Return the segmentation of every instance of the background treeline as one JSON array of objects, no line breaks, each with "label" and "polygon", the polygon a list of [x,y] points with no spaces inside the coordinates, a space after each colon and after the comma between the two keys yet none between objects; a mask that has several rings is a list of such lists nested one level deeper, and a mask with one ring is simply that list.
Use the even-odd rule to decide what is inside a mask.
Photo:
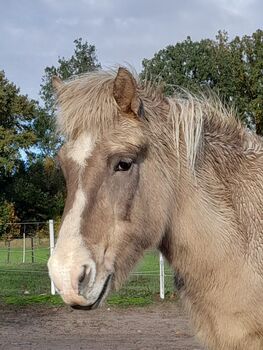
[{"label": "background treeline", "polygon": [[[59,136],[55,132],[55,125],[54,121],[55,109],[54,98],[51,85],[51,76],[57,75],[64,79],[76,74],[84,73],[101,67],[97,58],[95,46],[78,38],[74,43],[74,52],[70,58],[60,57],[56,65],[45,68],[40,91],[41,103],[21,94],[19,89],[6,78],[4,71],[0,71],[0,237],[9,237],[20,234],[18,229],[12,231],[7,223],[13,222],[36,221],[44,221],[50,218],[60,217],[64,206],[65,188],[64,181],[59,168],[56,166],[55,155],[62,142]],[[140,77],[162,83],[166,94],[172,94],[175,89],[182,87],[195,92],[209,88],[215,91],[226,103],[234,106],[240,119],[259,134],[263,135],[263,30],[258,30],[250,36],[236,37],[230,41],[227,33],[220,31],[214,40],[206,39],[199,41],[192,41],[189,36],[185,41],[167,47],[156,53],[152,59],[144,59],[142,63],[143,69]]]}]

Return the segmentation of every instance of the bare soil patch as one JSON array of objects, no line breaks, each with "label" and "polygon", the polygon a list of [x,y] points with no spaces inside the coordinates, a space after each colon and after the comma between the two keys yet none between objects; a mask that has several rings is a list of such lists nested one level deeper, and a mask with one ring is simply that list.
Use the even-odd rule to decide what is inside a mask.
[{"label": "bare soil patch", "polygon": [[156,304],[148,307],[123,309],[114,307],[109,308],[105,306],[99,310],[89,311],[74,310],[68,307],[52,308],[32,306],[20,309],[0,305],[0,348],[16,350],[47,349],[77,349],[100,350],[104,349],[111,350],[150,350],[160,349],[167,350],[171,349],[192,350],[203,350],[194,337],[189,327],[189,321],[177,304],[167,302],[162,304]]}]

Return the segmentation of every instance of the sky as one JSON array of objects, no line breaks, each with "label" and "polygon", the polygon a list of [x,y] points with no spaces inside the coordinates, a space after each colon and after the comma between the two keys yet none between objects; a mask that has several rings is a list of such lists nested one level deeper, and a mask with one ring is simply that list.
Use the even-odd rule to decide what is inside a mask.
[{"label": "sky", "polygon": [[219,30],[226,30],[231,38],[237,36],[250,35],[258,29],[263,29],[263,0],[257,0],[91,0],[0,0],[0,70],[4,70],[8,79],[20,87],[22,94],[26,94],[32,98],[39,99],[39,93],[41,81],[46,66],[57,65],[58,56],[71,57],[74,47],[73,40],[81,37],[89,43],[95,45],[98,58],[104,68],[124,64],[133,66],[139,74],[142,67],[141,63],[144,58],[151,58],[157,52],[168,45],[172,45],[184,40],[188,35],[194,40],[205,38],[213,39]]}]

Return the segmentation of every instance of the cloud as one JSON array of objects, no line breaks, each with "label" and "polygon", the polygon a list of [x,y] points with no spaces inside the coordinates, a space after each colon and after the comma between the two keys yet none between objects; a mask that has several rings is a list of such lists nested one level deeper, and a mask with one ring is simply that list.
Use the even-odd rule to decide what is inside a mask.
[{"label": "cloud", "polygon": [[14,0],[2,3],[0,15],[0,28],[1,32],[0,43],[0,68],[5,70],[8,78],[21,86],[22,92],[36,98],[40,87],[41,79],[45,67],[56,64],[58,56],[71,56],[73,49],[73,40],[80,37],[96,45],[99,59],[105,66],[130,62],[139,72],[142,59],[152,57],[154,53],[168,45],[184,40],[189,34],[195,41],[205,37],[214,38],[219,29],[224,29],[228,31],[230,36],[250,34],[262,25],[263,3],[259,0],[186,0],[182,1],[168,0],[126,0],[80,0],[76,1],[68,0],[42,0],[38,1],[30,0],[24,1]]}]

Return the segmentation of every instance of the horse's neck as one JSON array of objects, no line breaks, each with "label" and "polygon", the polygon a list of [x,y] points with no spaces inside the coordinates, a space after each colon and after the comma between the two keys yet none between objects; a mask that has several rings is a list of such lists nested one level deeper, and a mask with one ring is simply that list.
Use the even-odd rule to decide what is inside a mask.
[{"label": "horse's neck", "polygon": [[187,266],[196,266],[200,263],[204,263],[212,268],[213,265],[220,264],[227,256],[231,255],[236,251],[238,246],[241,252],[243,243],[239,238],[237,234],[237,229],[233,223],[234,219],[233,211],[229,211],[222,206],[222,208],[210,198],[204,198],[202,194],[192,191],[191,195],[187,198],[181,199],[177,206],[170,230],[168,230],[164,239],[162,247],[164,253],[172,265],[177,268],[179,264],[184,268]]},{"label": "horse's neck", "polygon": [[246,243],[245,238],[240,231],[239,223],[236,219],[236,210],[233,206],[232,190],[229,184],[235,181],[234,177],[240,160],[240,151],[234,143],[229,144],[222,139],[219,135],[213,144],[205,139],[202,150],[203,154],[199,157],[195,176],[186,176],[183,174],[181,179],[179,179],[180,185],[175,194],[176,202],[172,223],[161,245],[161,249],[174,267],[185,269],[189,266],[197,273],[196,268],[204,269],[204,265],[209,268],[222,263],[227,256],[242,252]]}]

